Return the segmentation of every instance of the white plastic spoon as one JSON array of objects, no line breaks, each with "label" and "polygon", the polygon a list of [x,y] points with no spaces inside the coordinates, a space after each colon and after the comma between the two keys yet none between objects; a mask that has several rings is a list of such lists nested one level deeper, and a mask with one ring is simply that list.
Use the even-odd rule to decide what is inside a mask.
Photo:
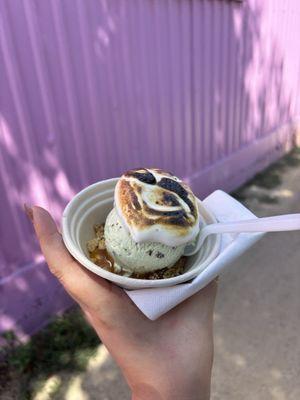
[{"label": "white plastic spoon", "polygon": [[186,246],[184,253],[185,256],[190,256],[198,252],[204,241],[210,234],[231,233],[238,233],[261,232],[289,231],[294,230],[300,230],[300,214],[290,214],[286,215],[283,215],[238,221],[222,223],[216,223],[204,226],[200,231],[196,239],[195,244],[190,244]]}]

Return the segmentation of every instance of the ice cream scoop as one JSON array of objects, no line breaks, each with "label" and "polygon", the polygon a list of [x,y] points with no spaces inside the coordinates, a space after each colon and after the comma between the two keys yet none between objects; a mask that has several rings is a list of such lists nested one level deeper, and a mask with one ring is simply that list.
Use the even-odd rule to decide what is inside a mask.
[{"label": "ice cream scoop", "polygon": [[129,232],[124,227],[115,209],[112,209],[106,220],[104,233],[105,237],[106,248],[109,253],[114,259],[114,267],[117,272],[123,272],[130,276],[133,273],[138,273],[142,274],[162,269],[166,267],[173,266],[179,258],[183,255],[185,244],[178,246],[168,246],[158,242],[147,242],[139,243],[135,242]]},{"label": "ice cream scoop", "polygon": [[178,178],[167,172],[157,169],[142,169],[131,170],[122,175],[116,186],[114,194],[114,207],[106,219],[104,235],[107,251],[114,258],[115,267],[128,273],[146,273],[173,266],[183,254],[187,244],[194,240],[198,233],[200,224],[197,200],[189,187]]}]

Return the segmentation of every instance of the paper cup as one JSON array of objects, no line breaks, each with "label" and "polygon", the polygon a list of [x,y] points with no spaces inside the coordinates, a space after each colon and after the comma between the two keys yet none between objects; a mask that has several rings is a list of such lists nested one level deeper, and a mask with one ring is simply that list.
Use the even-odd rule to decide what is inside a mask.
[{"label": "paper cup", "polygon": [[[156,280],[137,279],[118,275],[107,271],[98,266],[88,259],[88,253],[86,245],[89,240],[95,237],[93,227],[97,223],[104,223],[108,214],[113,207],[114,193],[114,189],[119,178],[114,178],[99,182],[85,188],[76,195],[69,203],[66,207],[63,213],[62,224],[62,234],[65,245],[74,258],[85,267],[96,274],[126,289],[134,289],[166,287],[189,281],[206,268],[218,254],[220,249],[220,235],[211,235],[206,240],[198,253],[188,258],[187,263],[187,270],[184,274],[172,278]],[[199,205],[199,211],[205,224],[209,224],[217,222],[214,215],[205,208],[202,202],[198,199]]]}]

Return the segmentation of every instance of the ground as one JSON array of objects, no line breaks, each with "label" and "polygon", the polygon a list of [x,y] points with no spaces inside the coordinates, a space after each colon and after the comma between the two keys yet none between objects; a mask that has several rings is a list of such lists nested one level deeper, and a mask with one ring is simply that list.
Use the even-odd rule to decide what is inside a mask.
[{"label": "ground", "polygon": [[[269,234],[239,259],[232,266],[225,274],[221,276],[215,312],[215,357],[212,384],[212,400],[295,400],[300,399],[300,335],[300,232],[295,232]],[[104,347],[98,343],[98,339],[76,309],[55,320],[44,330],[33,337],[27,345],[14,347],[15,339],[9,332],[6,337],[11,349],[4,352],[0,366],[0,397],[4,400],[21,399],[46,400],[50,399],[61,400],[100,400],[130,399],[130,394],[119,370]],[[259,216],[273,215],[300,211],[300,150],[296,149],[290,154],[256,177],[233,195]]]}]

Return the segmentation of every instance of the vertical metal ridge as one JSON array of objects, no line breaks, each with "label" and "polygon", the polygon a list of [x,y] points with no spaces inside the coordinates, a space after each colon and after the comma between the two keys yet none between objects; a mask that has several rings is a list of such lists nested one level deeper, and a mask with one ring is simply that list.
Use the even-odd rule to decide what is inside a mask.
[{"label": "vertical metal ridge", "polygon": [[[12,180],[12,176],[7,173],[10,169],[10,165],[7,164],[3,153],[2,146],[0,148],[0,185],[3,181],[3,184],[1,198],[1,209],[5,211],[5,216],[9,216],[10,225],[5,225],[6,233],[9,237],[9,238],[17,240],[18,242],[22,244],[22,239],[24,235],[24,227],[21,223],[16,212],[16,208],[18,205],[13,202],[11,198],[12,190],[11,191]],[[9,257],[3,250],[3,258],[5,258],[5,263],[0,265],[0,273],[1,277],[8,275],[13,272],[14,267],[12,264],[12,257]],[[9,251],[10,240],[5,240],[5,238],[1,238],[1,242],[2,246],[6,246],[6,251]],[[27,258],[29,254],[28,247],[24,247],[24,242],[21,250],[23,257]],[[2,122],[0,118],[0,135],[1,141],[4,141],[4,136]],[[12,256],[20,257],[20,254],[16,254],[12,253]],[[6,202],[2,202],[2,196],[5,198]],[[13,228],[13,233],[11,230],[7,231],[7,230]],[[4,219],[3,216],[2,221],[3,226]]]},{"label": "vertical metal ridge", "polygon": [[[154,60],[154,74],[155,84],[154,84],[156,96],[156,107],[157,129],[157,136],[158,152],[161,152],[162,155],[164,155],[163,141],[162,137],[163,133],[162,128],[162,106],[163,98],[160,87],[161,80],[160,75],[161,73],[160,68],[160,57],[156,57]],[[158,40],[159,42],[158,22],[157,22],[159,10],[160,2],[152,2],[153,12],[153,48],[154,54],[158,54]],[[163,156],[161,162],[161,167],[164,168],[165,166],[165,161]]]},{"label": "vertical metal ridge", "polygon": [[[105,163],[107,166],[107,171],[106,175],[100,173],[100,177],[116,175],[120,173],[121,168],[119,164],[120,160],[116,157],[116,153],[119,151],[120,145],[117,137],[118,133],[114,114],[117,107],[114,97],[114,93],[112,94],[112,78],[109,66],[104,63],[103,56],[99,42],[99,37],[98,32],[94,30],[94,28],[102,15],[103,12],[99,4],[85,2],[86,12],[86,23],[89,28],[91,44],[91,56],[93,71],[93,76],[95,84],[95,90],[97,93],[97,99],[99,119],[99,136],[97,135],[96,140],[99,142],[100,146],[106,145],[104,152]],[[109,58],[109,54],[104,54]],[[102,52],[104,51],[102,47]]]},{"label": "vertical metal ridge", "polygon": [[138,10],[133,2],[128,3],[125,0],[124,5],[125,10],[128,6],[128,18],[126,18],[128,28],[127,45],[127,52],[125,45],[123,49],[124,65],[124,70],[126,67],[127,81],[128,81],[127,90],[130,93],[132,101],[128,101],[129,109],[130,121],[132,125],[134,156],[135,166],[140,165],[140,154],[139,156],[140,149],[147,148],[147,133],[145,129],[144,133],[140,128],[142,115],[141,110],[142,105],[140,100],[141,94],[141,78],[140,57],[139,46],[136,31],[136,24],[140,17]]},{"label": "vertical metal ridge", "polygon": [[223,104],[224,103],[224,99],[226,88],[226,79],[225,56],[226,52],[225,45],[225,37],[226,39],[225,30],[226,24],[224,19],[226,3],[224,2],[220,2],[220,20],[219,22],[220,26],[219,47],[220,51],[219,58],[219,74],[220,78],[219,83],[219,105],[220,109],[219,122],[219,131],[221,135],[222,145],[221,150],[218,154],[219,159],[225,157],[226,153],[226,135],[224,134],[225,130],[226,113],[226,109]]},{"label": "vertical metal ridge", "polygon": [[[166,9],[166,34],[167,38],[166,40],[166,44],[168,51],[169,66],[168,64],[165,73],[169,77],[168,94],[168,117],[170,122],[169,125],[169,138],[168,142],[169,158],[168,165],[172,164],[172,159],[174,159],[176,152],[175,140],[175,135],[177,135],[176,128],[175,116],[173,111],[175,107],[175,103],[174,99],[175,95],[174,90],[175,83],[173,74],[168,72],[173,65],[174,49],[173,51],[172,28],[172,24],[171,20],[173,16],[173,9],[171,4],[169,0],[165,1]],[[178,173],[175,170],[174,173]]]},{"label": "vertical metal ridge", "polygon": [[[173,96],[179,83],[171,76],[173,75],[172,66],[173,65],[171,61],[174,54],[174,44],[171,35],[175,35],[175,31],[171,29],[171,23],[170,19],[173,14],[170,7],[170,3],[166,2],[160,2],[160,17],[158,21],[159,23],[155,33],[157,46],[158,51],[162,56],[158,63],[159,67],[160,77],[159,88],[160,86],[160,94],[162,98],[161,105],[161,111],[160,115],[161,127],[162,144],[164,148],[164,160],[165,168],[169,169],[173,159],[172,154],[172,149],[175,149],[175,144],[173,141],[174,131],[173,133],[174,125],[174,121],[172,115],[172,104],[174,108]],[[173,72],[178,73],[177,69]]]},{"label": "vertical metal ridge", "polygon": [[[127,113],[130,117],[128,118],[131,125],[132,139],[132,147],[134,150],[132,157],[134,161],[135,166],[139,165],[139,149],[144,147],[144,143],[142,137],[142,132],[139,132],[140,106],[138,99],[139,95],[140,77],[138,65],[138,58],[139,58],[137,42],[135,33],[136,31],[136,24],[138,17],[137,10],[133,2],[124,2],[124,8],[127,9],[127,18],[126,18],[128,29],[128,34],[123,36],[126,46],[120,46],[123,50],[124,69],[126,72],[127,78],[125,78],[125,83],[128,82],[125,86],[128,96],[128,109]],[[133,114],[135,114],[135,118],[133,118]],[[130,159],[129,164],[130,166]]]},{"label": "vertical metal ridge", "polygon": [[191,87],[191,79],[190,75],[191,71],[190,62],[191,64],[190,49],[190,33],[191,33],[189,25],[191,20],[190,13],[190,5],[188,1],[180,2],[181,7],[180,19],[181,35],[182,39],[180,44],[182,53],[180,62],[181,66],[182,80],[183,85],[182,89],[183,129],[182,138],[184,151],[185,163],[185,170],[188,175],[192,173],[191,156],[192,148],[191,125],[191,99],[190,95]]},{"label": "vertical metal ridge", "polygon": [[136,36],[136,44],[138,53],[139,71],[139,77],[141,85],[144,89],[144,94],[142,97],[141,89],[140,87],[138,100],[140,104],[140,110],[141,114],[139,117],[139,133],[142,144],[147,149],[147,153],[145,156],[145,165],[150,167],[152,165],[154,157],[153,152],[153,142],[151,139],[150,134],[153,130],[153,123],[152,118],[153,112],[149,87],[149,66],[146,61],[147,55],[147,26],[143,20],[143,12],[142,1],[138,0],[136,4],[137,20],[137,30],[144,33]]},{"label": "vertical metal ridge", "polygon": [[[111,43],[106,54],[105,52],[109,65],[105,69],[106,74],[105,79],[107,82],[107,99],[109,102],[109,111],[112,129],[113,129],[113,140],[111,141],[114,151],[114,157],[117,167],[115,170],[118,174],[122,173],[123,168],[127,169],[129,160],[128,155],[130,153],[131,145],[131,133],[125,130],[126,123],[125,122],[126,116],[124,113],[124,107],[122,103],[124,100],[119,89],[121,75],[118,71],[119,62],[116,58],[116,51],[114,47],[116,45]],[[100,4],[97,4],[97,12],[101,18],[104,10],[100,8]],[[119,2],[119,6],[121,7],[121,22],[122,20],[122,14],[124,7],[124,2]],[[119,34],[123,33],[119,25]],[[107,8],[106,12],[108,13],[109,8],[105,2]],[[127,141],[124,133],[124,132],[127,132]],[[123,159],[119,156],[123,154]],[[104,85],[104,80],[102,80],[102,84]],[[102,96],[105,95],[102,91]]]},{"label": "vertical metal ridge", "polygon": [[[11,34],[8,29],[5,34],[3,33],[0,37],[2,48],[2,52],[8,75],[9,79],[9,83],[14,103],[18,117],[18,121],[20,128],[20,132],[21,132],[25,150],[28,158],[30,157],[31,151],[31,145],[29,141],[25,139],[29,130],[28,127],[28,123],[21,100],[23,96],[20,95],[20,87],[21,87],[19,74],[18,67],[17,59],[18,58],[14,57],[14,62],[10,53],[14,50],[14,46],[11,38]],[[2,3],[3,9],[3,14],[7,18],[3,18],[1,26],[4,26],[9,23],[8,15],[7,10],[4,10],[4,3]],[[7,41],[10,41],[10,44],[8,45]]]},{"label": "vertical metal ridge", "polygon": [[[240,132],[240,145],[242,146],[248,144],[248,139],[246,133],[246,126],[245,124],[247,112],[247,96],[245,84],[245,77],[246,71],[241,79],[242,94],[241,103],[239,111],[241,116],[239,128]],[[243,53],[241,61],[243,71],[247,70],[246,69],[246,60],[248,52],[248,38],[247,31],[249,20],[249,15],[246,5],[243,8],[243,20],[244,18],[243,25],[244,29],[243,34]]]},{"label": "vertical metal ridge", "polygon": [[73,92],[72,87],[74,84],[71,79],[71,69],[72,68],[68,69],[69,63],[67,59],[66,45],[65,44],[66,37],[63,26],[64,26],[62,21],[61,16],[62,11],[59,6],[57,2],[50,2],[51,8],[51,13],[53,14],[54,26],[58,47],[60,64],[62,68],[63,79],[65,87],[65,93],[67,102],[67,106],[70,120],[70,131],[72,135],[75,154],[78,165],[78,170],[81,182],[80,185],[83,186],[87,179],[84,167],[83,168],[82,153],[79,148],[79,144],[81,141],[81,131],[78,127],[78,122],[75,116],[76,114],[76,107],[74,103],[74,99],[72,95]]},{"label": "vertical metal ridge", "polygon": [[[94,147],[93,158],[98,170],[100,171],[100,160],[105,157],[105,150],[108,146],[105,133],[103,136],[103,143],[101,144],[100,140],[97,140],[98,125],[97,116],[97,95],[95,91],[95,86],[93,85],[94,79],[94,72],[90,52],[90,44],[88,43],[89,35],[87,25],[87,20],[86,7],[85,3],[79,0],[76,0],[75,4],[77,15],[79,29],[80,47],[83,55],[84,73],[85,80],[87,83],[87,98],[90,110],[91,122],[91,135],[93,142],[93,149]],[[109,170],[105,162],[102,168],[104,168],[102,172],[105,177],[108,173]]]},{"label": "vertical metal ridge", "polygon": [[41,97],[48,130],[47,134],[52,133],[56,131],[54,119],[54,115],[51,103],[50,94],[46,87],[50,85],[49,84],[46,77],[46,71],[44,63],[42,60],[42,53],[39,48],[37,41],[40,38],[36,29],[36,18],[35,13],[32,8],[34,3],[25,1],[23,2],[24,6],[25,16],[27,24],[29,36],[31,44],[35,68],[37,72],[38,84],[39,84]]},{"label": "vertical metal ridge", "polygon": [[216,141],[215,118],[215,96],[216,94],[214,84],[215,86],[215,66],[214,49],[215,45],[214,41],[215,27],[216,23],[215,18],[215,0],[212,0],[208,8],[209,16],[210,29],[209,36],[209,42],[210,46],[209,53],[208,64],[210,65],[209,82],[209,107],[210,111],[209,116],[210,114],[209,123],[209,134],[210,138],[209,143],[209,157],[212,163],[215,158],[214,154],[216,145],[217,145]]},{"label": "vertical metal ridge", "polygon": [[[223,19],[224,23],[223,28],[223,36],[221,45],[223,48],[224,59],[223,60],[223,76],[222,76],[224,83],[223,82],[222,102],[227,102],[226,107],[223,107],[223,115],[222,122],[223,128],[226,133],[229,131],[228,118],[228,104],[226,96],[229,90],[229,82],[228,75],[230,68],[229,40],[228,38],[229,36],[228,31],[229,33],[229,25],[228,20],[230,11],[229,7],[222,2],[223,8]],[[229,153],[229,135],[225,133],[224,144],[224,153],[227,157]]]},{"label": "vertical metal ridge", "polygon": [[[117,133],[117,138],[121,146],[118,154],[119,158],[123,153],[123,159],[119,161],[122,169],[122,162],[126,169],[130,169],[130,164],[133,165],[137,162],[134,153],[135,145],[134,141],[132,120],[128,111],[128,107],[132,99],[132,92],[127,82],[128,78],[126,60],[124,60],[124,40],[128,34],[128,29],[126,29],[128,21],[127,18],[127,8],[124,0],[120,0],[121,16],[122,14],[121,20],[123,25],[121,25],[121,33],[118,51],[114,46],[111,48],[112,66],[112,76],[115,81],[115,100],[120,113],[121,121]],[[124,66],[121,74],[119,73],[118,68],[119,63]],[[127,145],[129,145],[128,151],[122,151],[127,148]],[[123,135],[124,129],[127,133],[127,135]]]},{"label": "vertical metal ridge", "polygon": [[[32,156],[32,148],[35,148],[35,144],[30,141],[29,134],[32,130],[29,126],[24,105],[24,95],[21,89],[21,80],[19,74],[19,64],[16,62],[17,58],[13,58],[11,54],[15,49],[13,43],[11,35],[11,26],[8,26],[9,24],[8,12],[4,3],[2,3],[2,13],[0,16],[2,15],[2,20],[0,26],[0,41],[4,63],[7,73],[9,86],[15,111],[16,111],[16,118],[19,128],[20,135],[23,142],[26,159],[28,159],[33,166]],[[24,234],[29,229],[21,225],[23,224],[18,219],[20,216],[20,207],[22,207],[25,200],[22,197],[22,193],[15,187],[11,189],[10,188],[14,183],[14,173],[13,166],[7,166],[4,160],[3,161],[7,168],[2,171],[3,175],[7,173],[11,176],[11,181],[6,189],[6,193],[8,194],[11,211],[12,221],[15,221],[12,225],[13,230],[7,233],[13,238],[16,236],[20,246],[21,253],[28,260],[32,243],[26,242],[23,240]],[[12,193],[15,193],[17,199],[13,199]],[[7,185],[7,181],[5,177],[3,182]]]},{"label": "vertical metal ridge", "polygon": [[193,16],[194,8],[194,4],[193,0],[190,0],[190,7],[189,11],[190,15],[190,34],[189,32],[190,38],[190,59],[191,57],[190,64],[190,93],[191,115],[191,148],[192,150],[190,156],[191,161],[190,162],[190,167],[193,172],[196,168],[196,155],[197,157],[196,150],[197,150],[196,143],[196,136],[195,127],[196,123],[195,118],[195,89],[194,91],[195,83],[194,58],[195,56],[195,48],[194,39],[195,41],[194,32],[194,20]]},{"label": "vertical metal ridge", "polygon": [[139,28],[141,33],[140,37],[141,39],[141,54],[144,58],[144,68],[145,95],[145,106],[149,109],[147,114],[149,119],[145,119],[148,121],[150,130],[148,130],[148,141],[150,145],[150,150],[149,148],[151,164],[154,165],[159,163],[158,159],[160,150],[159,135],[159,130],[156,111],[157,109],[156,100],[157,102],[155,71],[156,71],[154,53],[154,42],[152,32],[153,32],[154,6],[153,2],[148,2],[145,7],[143,0],[139,2],[140,23]]},{"label": "vertical metal ridge", "polygon": [[[233,36],[234,46],[232,50],[233,55],[235,55],[235,59],[233,71],[233,96],[234,99],[233,104],[232,130],[233,134],[233,138],[232,142],[233,146],[232,150],[236,152],[239,148],[240,144],[238,128],[238,117],[239,111],[238,109],[240,102],[238,86],[239,78],[239,68],[241,67],[240,56],[240,49],[242,40],[237,39],[237,34],[235,28],[233,31]],[[234,13],[240,5],[234,5],[233,3],[232,9],[232,13]],[[239,18],[241,18],[242,10],[239,14]]]},{"label": "vertical metal ridge", "polygon": [[192,74],[191,93],[191,99],[193,110],[193,130],[192,134],[193,140],[193,145],[192,164],[193,170],[197,170],[202,167],[203,159],[203,148],[201,139],[202,139],[200,108],[201,106],[201,80],[199,80],[199,76],[198,69],[201,64],[199,58],[201,42],[200,43],[199,26],[199,8],[198,1],[192,0],[191,3],[191,41],[192,39],[191,48],[192,57],[191,64],[192,69],[191,76]]},{"label": "vertical metal ridge", "polygon": [[181,69],[178,60],[180,51],[178,43],[179,43],[179,32],[178,28],[179,14],[179,7],[173,7],[173,0],[167,0],[167,19],[166,23],[167,27],[167,38],[168,38],[166,46],[168,47],[169,60],[168,69],[166,73],[169,77],[168,93],[169,99],[169,107],[168,111],[170,120],[170,130],[169,139],[170,157],[169,164],[173,164],[173,160],[176,160],[176,165],[174,165],[174,172],[180,175],[180,171],[182,170],[184,161],[181,156],[183,150],[181,138],[182,134],[181,103],[180,80],[181,75],[180,74]]},{"label": "vertical metal ridge", "polygon": [[[285,2],[285,20],[283,25],[284,29],[283,42],[288,43],[288,29],[289,25],[288,22],[290,21],[289,16],[290,11],[291,7],[289,7],[289,3],[291,3],[287,0]],[[291,112],[291,99],[289,99],[289,110],[288,108],[286,114],[285,118],[286,118],[285,122],[287,122],[289,118],[289,116]],[[300,24],[300,22],[297,23]]]},{"label": "vertical metal ridge", "polygon": [[209,31],[208,10],[209,4],[207,0],[205,0],[201,3],[202,5],[202,28],[203,44],[202,63],[202,70],[198,71],[202,73],[203,87],[203,108],[202,112],[203,128],[202,130],[204,139],[204,167],[208,166],[210,161],[209,154],[210,136],[211,132],[209,132],[209,121],[208,123],[209,115],[209,106],[208,106],[210,98],[209,97],[209,74],[207,66],[208,62],[209,52]]},{"label": "vertical metal ridge", "polygon": [[229,153],[232,153],[234,149],[233,147],[234,145],[233,116],[234,110],[233,104],[234,98],[234,86],[235,78],[234,74],[235,60],[235,55],[233,49],[234,31],[232,6],[232,2],[229,2],[228,5],[229,16],[228,25],[228,53],[230,62],[228,63],[227,78],[229,83],[229,87],[227,95],[227,107],[228,119],[227,132],[229,147]]}]

